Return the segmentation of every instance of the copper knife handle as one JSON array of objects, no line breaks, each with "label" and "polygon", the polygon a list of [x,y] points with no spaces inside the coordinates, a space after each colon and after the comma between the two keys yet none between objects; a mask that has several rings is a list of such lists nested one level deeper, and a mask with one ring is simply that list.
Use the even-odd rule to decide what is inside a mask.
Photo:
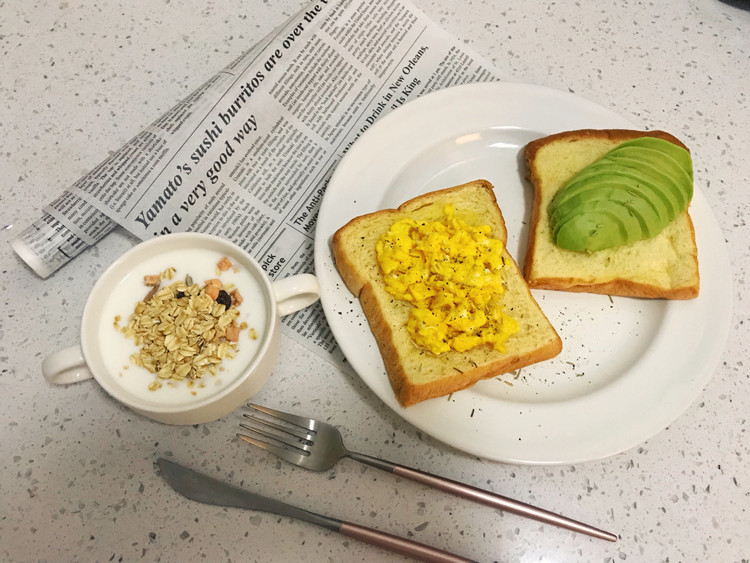
[{"label": "copper knife handle", "polygon": [[424,544],[423,544],[373,529],[346,522],[342,522],[338,530],[342,534],[360,541],[389,550],[393,552],[412,557],[419,560],[434,563],[469,563],[474,561]]}]

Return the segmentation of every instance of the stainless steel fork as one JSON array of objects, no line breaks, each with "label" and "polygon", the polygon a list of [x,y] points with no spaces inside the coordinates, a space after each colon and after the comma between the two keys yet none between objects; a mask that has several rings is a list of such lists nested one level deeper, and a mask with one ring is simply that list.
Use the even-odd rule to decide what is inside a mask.
[{"label": "stainless steel fork", "polygon": [[243,414],[248,423],[240,423],[241,427],[253,435],[237,433],[238,437],[246,442],[272,453],[291,463],[310,470],[319,471],[328,470],[344,456],[405,478],[454,494],[463,498],[539,521],[609,541],[617,541],[617,535],[537,507],[465,484],[367,455],[350,451],[345,447],[340,433],[337,428],[326,423],[253,404],[247,404],[254,412]]}]

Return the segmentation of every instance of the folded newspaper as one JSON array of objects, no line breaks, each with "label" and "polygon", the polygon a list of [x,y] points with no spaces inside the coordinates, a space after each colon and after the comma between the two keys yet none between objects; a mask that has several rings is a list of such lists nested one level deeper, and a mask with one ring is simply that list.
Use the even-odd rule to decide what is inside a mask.
[{"label": "folded newspaper", "polygon": [[[313,239],[317,212],[333,168],[352,145],[378,118],[423,94],[457,84],[498,80],[496,71],[405,0],[316,0],[305,5],[297,14],[193,92],[43,208],[41,217],[10,243],[16,252],[39,275],[45,278],[120,225],[142,240],[169,233],[191,231],[211,233],[232,240],[254,256],[272,279],[313,270]],[[330,359],[342,359],[319,304],[284,319],[284,333]]]}]

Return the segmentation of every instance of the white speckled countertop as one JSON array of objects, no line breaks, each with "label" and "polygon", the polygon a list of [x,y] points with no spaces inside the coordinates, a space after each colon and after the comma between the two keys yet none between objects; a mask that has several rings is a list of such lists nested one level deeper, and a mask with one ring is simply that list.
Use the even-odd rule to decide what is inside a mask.
[{"label": "white speckled countertop", "polygon": [[300,1],[242,1],[226,7],[215,1],[0,2],[2,168],[4,181],[0,196],[2,314],[0,318],[0,498],[0,559],[11,561],[392,561],[393,555],[300,522],[264,514],[201,505],[181,498],[165,486],[152,463],[164,455],[309,509],[400,534],[483,561],[705,561],[738,562],[750,559],[750,462],[748,347],[750,310],[744,292],[750,254],[748,219],[750,172],[750,13],[748,4],[703,0],[583,3],[576,1],[510,3],[506,0],[415,0],[416,4],[444,28],[493,61],[506,79],[564,89],[609,107],[647,128],[662,128],[679,136],[693,150],[696,177],[724,232],[733,270],[734,314],[723,360],[699,398],[668,428],[640,446],[608,459],[572,466],[517,466],[485,461],[455,451],[411,427],[381,403],[366,386],[290,340],[271,380],[256,400],[335,420],[351,447],[544,506],[619,533],[618,543],[599,541],[463,501],[346,459],[324,474],[308,472],[251,451],[235,441],[235,417],[195,427],[168,427],[145,419],[116,404],[92,382],[53,388],[42,379],[40,365],[45,353],[76,343],[80,317],[88,290],[103,269],[136,241],[119,230],[44,281],[23,264],[6,242],[37,218],[40,207],[299,8]]}]

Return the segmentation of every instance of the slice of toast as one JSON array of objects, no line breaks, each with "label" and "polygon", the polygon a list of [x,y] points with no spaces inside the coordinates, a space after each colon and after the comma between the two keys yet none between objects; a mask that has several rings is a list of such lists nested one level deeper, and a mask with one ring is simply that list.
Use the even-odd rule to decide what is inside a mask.
[{"label": "slice of toast", "polygon": [[436,221],[442,218],[445,204],[452,204],[457,216],[473,226],[488,225],[492,227],[492,237],[506,243],[507,233],[503,217],[496,201],[492,185],[483,179],[422,195],[403,203],[398,209],[382,210],[353,219],[334,234],[332,245],[336,266],[349,290],[358,297],[380,350],[387,373],[397,398],[404,407],[424,400],[449,394],[472,385],[480,379],[493,377],[552,357],[560,352],[562,345],[560,338],[532,296],[516,263],[504,249],[503,258],[507,266],[503,271],[505,312],[518,321],[519,330],[505,341],[505,352],[498,351],[487,343],[464,352],[450,351],[437,355],[415,344],[405,328],[412,304],[395,298],[387,292],[376,254],[376,243],[395,221],[408,216],[419,221]]},{"label": "slice of toast", "polygon": [[533,288],[648,298],[689,299],[698,296],[700,286],[696,243],[693,224],[687,210],[680,214],[656,236],[621,246],[589,252],[579,252],[558,247],[552,240],[548,210],[548,206],[554,195],[578,172],[598,159],[624,141],[645,136],[657,137],[686,148],[676,137],[661,131],[606,130],[579,130],[559,133],[533,141],[526,146],[524,152],[528,178],[533,188],[533,197],[528,245],[524,267],[524,275],[529,286]]}]

